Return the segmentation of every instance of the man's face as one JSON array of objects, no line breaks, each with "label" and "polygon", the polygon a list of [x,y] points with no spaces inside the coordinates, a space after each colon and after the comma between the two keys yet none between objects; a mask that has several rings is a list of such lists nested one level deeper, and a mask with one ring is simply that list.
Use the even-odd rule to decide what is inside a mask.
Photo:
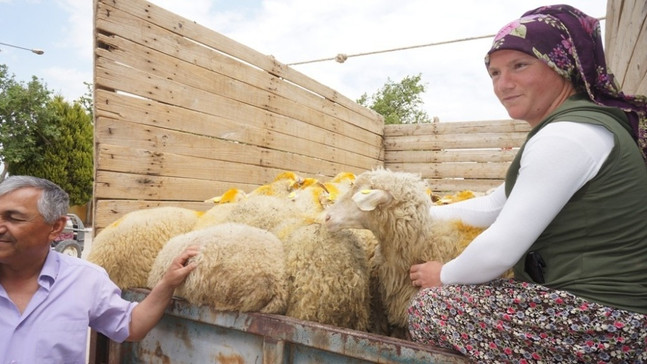
[{"label": "man's face", "polygon": [[28,186],[0,196],[0,264],[13,265],[34,262],[45,257],[50,247],[50,243],[60,232],[64,226],[64,217],[53,224],[46,223],[37,208],[37,203],[43,191]]}]

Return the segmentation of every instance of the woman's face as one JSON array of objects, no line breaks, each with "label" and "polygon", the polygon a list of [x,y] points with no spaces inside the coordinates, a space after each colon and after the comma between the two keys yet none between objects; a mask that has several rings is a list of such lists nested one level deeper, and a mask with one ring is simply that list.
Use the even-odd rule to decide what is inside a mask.
[{"label": "woman's face", "polygon": [[558,107],[569,97],[575,93],[572,84],[540,60],[523,52],[512,50],[500,50],[493,52],[490,56],[490,63],[488,69],[492,81],[495,94],[506,109],[511,118],[526,121],[533,127],[539,124],[544,118]]}]

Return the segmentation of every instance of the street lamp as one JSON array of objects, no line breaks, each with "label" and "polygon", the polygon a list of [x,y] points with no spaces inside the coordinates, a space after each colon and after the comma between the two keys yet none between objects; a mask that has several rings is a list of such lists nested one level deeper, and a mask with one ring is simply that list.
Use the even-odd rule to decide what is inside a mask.
[{"label": "street lamp", "polygon": [[3,45],[15,48],[31,51],[33,53],[40,55],[44,54],[44,51],[40,49],[31,49],[18,46],[10,44],[0,42],[0,45]]}]

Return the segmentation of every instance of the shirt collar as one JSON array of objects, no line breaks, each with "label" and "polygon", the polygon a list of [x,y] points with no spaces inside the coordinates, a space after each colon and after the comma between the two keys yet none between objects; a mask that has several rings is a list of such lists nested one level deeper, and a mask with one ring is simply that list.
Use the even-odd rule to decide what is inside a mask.
[{"label": "shirt collar", "polygon": [[50,250],[47,256],[39,277],[39,284],[44,288],[48,289],[52,286],[56,279],[58,275],[60,268],[60,258],[56,252]]}]

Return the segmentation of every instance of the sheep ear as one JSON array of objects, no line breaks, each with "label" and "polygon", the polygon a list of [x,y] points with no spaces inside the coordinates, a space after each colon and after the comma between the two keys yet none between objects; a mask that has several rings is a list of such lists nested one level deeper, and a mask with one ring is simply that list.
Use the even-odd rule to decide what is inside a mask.
[{"label": "sheep ear", "polygon": [[390,202],[392,198],[391,194],[387,191],[383,190],[369,189],[365,189],[367,190],[362,190],[354,194],[352,198],[361,211],[371,211],[381,204]]}]

